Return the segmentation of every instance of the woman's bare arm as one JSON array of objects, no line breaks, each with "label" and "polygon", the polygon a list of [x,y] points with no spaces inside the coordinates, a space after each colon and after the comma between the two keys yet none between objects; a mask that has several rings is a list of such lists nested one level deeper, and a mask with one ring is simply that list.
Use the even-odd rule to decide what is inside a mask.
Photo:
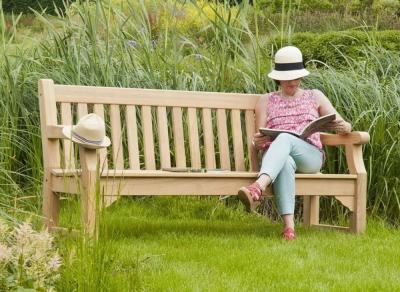
[{"label": "woman's bare arm", "polygon": [[267,108],[268,94],[267,94],[260,96],[255,108],[255,122],[257,131],[256,132],[253,139],[256,149],[261,150],[265,149],[268,144],[269,141],[270,143],[270,138],[258,132],[258,129],[266,126],[267,118]]},{"label": "woman's bare arm", "polygon": [[352,128],[350,123],[344,120],[342,116],[338,113],[331,103],[329,99],[319,90],[314,89],[314,95],[319,106],[319,112],[320,116],[322,116],[334,113],[336,115],[336,119],[332,122],[325,128],[328,130],[333,130],[339,133],[340,134],[345,134],[351,132]]}]

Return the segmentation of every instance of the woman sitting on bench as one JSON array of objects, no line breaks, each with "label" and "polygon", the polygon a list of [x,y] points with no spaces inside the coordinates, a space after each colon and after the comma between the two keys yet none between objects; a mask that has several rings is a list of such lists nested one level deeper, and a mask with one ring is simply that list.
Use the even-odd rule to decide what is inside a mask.
[{"label": "woman sitting on bench", "polygon": [[[325,155],[323,151],[319,133],[314,133],[304,140],[290,134],[281,133],[274,140],[258,132],[254,135],[253,144],[257,150],[263,152],[260,171],[257,180],[249,186],[240,188],[238,196],[249,212],[255,209],[261,198],[262,193],[271,182],[279,211],[284,220],[283,239],[292,240],[296,237],[294,229],[295,185],[295,172],[308,173],[314,173],[319,172],[324,162]],[[275,57],[275,68],[267,75],[278,83],[280,90],[266,94],[260,97],[255,110],[257,129],[264,127],[288,130],[300,133],[307,124],[321,116],[332,114],[336,114],[336,119],[323,129],[336,131],[343,134],[351,132],[351,125],[340,116],[325,95],[320,90],[305,90],[300,88],[301,78],[306,76],[310,73],[304,68],[302,53],[298,48],[291,46],[286,46],[277,51]]]}]

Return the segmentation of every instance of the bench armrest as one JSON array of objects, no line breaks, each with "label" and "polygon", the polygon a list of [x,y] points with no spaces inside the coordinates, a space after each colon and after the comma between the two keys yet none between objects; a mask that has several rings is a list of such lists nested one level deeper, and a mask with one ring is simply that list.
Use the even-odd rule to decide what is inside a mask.
[{"label": "bench armrest", "polygon": [[362,145],[367,143],[371,140],[368,132],[352,132],[347,134],[335,134],[321,133],[321,141],[323,145],[335,146],[344,145],[345,147],[346,159],[349,170],[351,174],[356,174],[360,176],[366,177],[366,171],[363,159],[362,150]]},{"label": "bench armrest", "polygon": [[360,145],[364,144],[369,143],[370,139],[369,133],[367,132],[361,132],[355,131],[357,132],[353,132],[346,134],[335,134],[321,133],[321,141],[323,145],[337,146],[338,145],[347,145],[349,144]]}]

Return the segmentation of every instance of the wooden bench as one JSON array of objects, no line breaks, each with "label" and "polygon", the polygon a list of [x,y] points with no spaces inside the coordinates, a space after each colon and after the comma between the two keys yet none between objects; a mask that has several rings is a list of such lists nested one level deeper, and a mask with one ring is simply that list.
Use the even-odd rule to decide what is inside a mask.
[{"label": "wooden bench", "polygon": [[[91,235],[95,231],[96,219],[96,193],[101,195],[106,206],[110,204],[120,196],[191,195],[236,195],[239,188],[252,182],[257,175],[258,163],[257,154],[251,143],[255,127],[254,110],[259,94],[247,94],[202,92],[57,85],[51,80],[39,80],[40,109],[44,170],[43,193],[43,210],[46,225],[50,228],[58,226],[59,208],[59,193],[81,194],[81,219],[86,231]],[[362,157],[362,145],[370,140],[367,132],[353,132],[347,135],[321,134],[323,144],[337,146],[344,144],[349,174],[296,174],[296,195],[304,196],[304,225],[319,225],[319,196],[334,196],[351,211],[350,226],[343,228],[355,233],[364,232],[366,223],[366,198],[367,176]],[[62,125],[70,125],[89,112],[94,112],[104,118],[107,125],[107,134],[113,143],[107,149],[93,150],[75,146],[61,134]],[[179,173],[160,170],[168,167],[221,168],[230,171],[207,173]],[[97,176],[96,169],[99,164],[101,173]],[[267,190],[264,195],[271,195],[271,190]]]}]

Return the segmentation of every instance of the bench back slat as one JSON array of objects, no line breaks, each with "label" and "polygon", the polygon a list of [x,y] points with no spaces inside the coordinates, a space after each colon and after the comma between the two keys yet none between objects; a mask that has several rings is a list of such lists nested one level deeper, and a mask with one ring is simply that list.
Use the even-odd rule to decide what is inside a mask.
[{"label": "bench back slat", "polygon": [[217,109],[217,129],[218,135],[219,155],[221,168],[226,169],[231,169],[230,158],[228,141],[227,122],[226,115],[226,111],[223,109]]},{"label": "bench back slat", "polygon": [[[61,118],[56,122],[51,123],[46,126],[73,124],[77,122],[80,117],[89,112],[94,112],[105,120],[107,128],[107,135],[112,139],[112,145],[106,149],[100,149],[102,169],[111,169],[154,170],[168,167],[219,168],[241,171],[258,169],[257,156],[251,144],[252,138],[255,131],[254,108],[259,95],[176,91],[74,86],[57,85],[51,86],[56,108]],[[73,162],[74,155],[70,141],[66,140],[61,142],[63,146],[61,150],[70,148],[73,152],[59,153],[64,162],[60,167],[79,167],[79,163]]]},{"label": "bench back slat", "polygon": [[[100,160],[100,164],[102,169],[108,169],[108,162],[107,153],[107,149],[103,148],[99,150]],[[104,121],[104,105],[102,104],[94,104],[93,108],[93,112],[100,116]]]},{"label": "bench back slat", "polygon": [[119,105],[111,105],[110,108],[110,116],[111,132],[111,136],[113,156],[113,164],[115,169],[124,169],[124,159],[122,141],[121,119],[119,118],[121,117],[120,112]]},{"label": "bench back slat", "polygon": [[232,110],[231,113],[231,123],[232,129],[233,147],[234,152],[235,170],[237,171],[244,171],[245,169],[244,157],[243,146],[242,134],[241,123],[240,110]]},{"label": "bench back slat", "polygon": [[188,108],[188,124],[189,142],[189,146],[191,163],[191,167],[196,168],[201,168],[200,148],[199,143],[199,135],[197,119],[197,112],[196,108]]},{"label": "bench back slat", "polygon": [[88,108],[86,103],[78,103],[78,119],[79,119],[88,114]]},{"label": "bench back slat", "polygon": [[126,108],[126,118],[127,138],[128,150],[129,164],[129,168],[135,170],[139,170],[140,168],[139,152],[137,123],[136,111],[136,107],[132,105],[128,105]]},{"label": "bench back slat", "polygon": [[214,143],[214,138],[212,122],[212,118],[211,109],[207,108],[206,108],[202,110],[203,137],[204,141],[205,167],[213,169],[216,168],[215,152]]},{"label": "bench back slat", "polygon": [[249,156],[250,170],[255,171],[259,170],[259,165],[258,167],[259,162],[257,152],[253,146],[252,143],[253,139],[253,135],[256,131],[255,120],[255,112],[252,110],[246,110],[245,113],[245,118],[247,146],[248,156]]},{"label": "bench back slat", "polygon": [[56,102],[84,103],[91,104],[99,103],[104,104],[137,105],[162,106],[176,106],[184,108],[194,107],[199,108],[242,109],[254,109],[258,99],[259,95],[255,94],[222,93],[170,90],[141,89],[135,88],[96,87],[89,86],[54,85]]},{"label": "bench back slat", "polygon": [[173,135],[174,137],[175,157],[177,167],[186,167],[186,158],[184,140],[183,124],[182,117],[182,109],[179,107],[173,107],[172,110]]},{"label": "bench back slat", "polygon": [[144,145],[143,146],[144,150],[145,164],[145,169],[150,170],[154,170],[156,169],[155,158],[154,145],[152,116],[151,107],[149,106],[142,106],[142,116],[143,138]]},{"label": "bench back slat", "polygon": [[160,163],[162,168],[167,168],[171,167],[170,150],[169,144],[168,125],[168,121],[166,107],[158,107],[157,110],[157,120],[158,136],[158,140],[160,152]]},{"label": "bench back slat", "polygon": [[[73,144],[70,140],[66,139],[62,140],[63,144],[64,167],[67,169],[74,169],[75,167],[75,161]],[[61,103],[61,123],[65,125],[73,125],[72,115],[71,110],[71,104],[69,103]]]}]

